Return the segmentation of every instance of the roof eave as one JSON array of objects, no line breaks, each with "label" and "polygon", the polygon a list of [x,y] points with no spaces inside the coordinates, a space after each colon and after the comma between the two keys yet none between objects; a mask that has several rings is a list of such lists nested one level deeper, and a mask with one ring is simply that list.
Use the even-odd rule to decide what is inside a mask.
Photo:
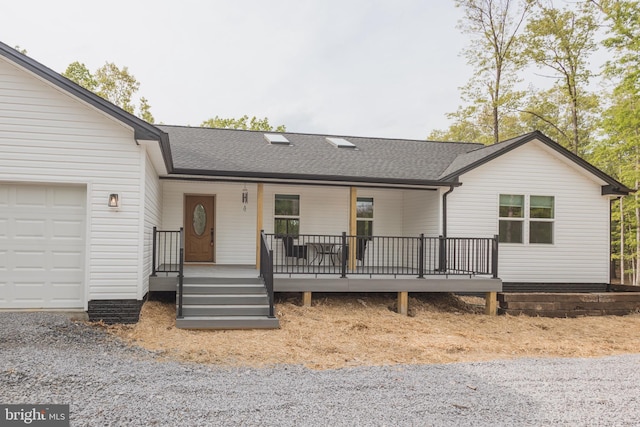
[{"label": "roof eave", "polygon": [[357,183],[403,185],[439,187],[458,186],[462,184],[456,180],[447,181],[435,180],[426,180],[395,178],[371,177],[331,175],[295,174],[287,173],[242,171],[244,172],[232,171],[206,170],[179,168],[174,168],[171,173],[173,175],[186,175],[197,176],[220,177],[232,177],[258,179],[273,179],[297,181],[352,182]]},{"label": "roof eave", "polygon": [[601,194],[604,195],[621,196],[625,196],[630,194],[636,192],[636,190],[630,189],[624,186],[620,187],[612,185],[608,184],[610,185],[606,185],[602,186],[602,190]]}]

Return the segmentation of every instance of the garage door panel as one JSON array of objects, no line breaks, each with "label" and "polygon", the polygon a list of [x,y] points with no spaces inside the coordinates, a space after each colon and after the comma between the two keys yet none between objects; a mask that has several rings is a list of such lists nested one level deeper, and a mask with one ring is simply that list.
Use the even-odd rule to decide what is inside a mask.
[{"label": "garage door panel", "polygon": [[67,272],[72,271],[81,272],[83,268],[81,268],[83,261],[83,253],[80,251],[70,252],[72,251],[59,251],[55,250],[57,251],[52,251],[53,265],[51,269],[53,271],[65,271]]},{"label": "garage door panel", "polygon": [[53,189],[53,194],[52,207],[75,208],[80,211],[84,211],[84,199],[78,199],[78,193],[77,189],[73,188],[60,187]]},{"label": "garage door panel", "polygon": [[0,308],[82,308],[84,304],[85,216],[86,188],[75,186],[59,186],[8,184],[0,184],[0,271],[2,271],[0,282]]},{"label": "garage door panel", "polygon": [[14,272],[31,271],[37,271],[42,272],[47,270],[47,259],[45,256],[46,252],[37,250],[18,250],[13,252],[12,260],[13,259],[11,267]]},{"label": "garage door panel", "polygon": [[26,185],[16,186],[15,193],[15,200],[14,205],[17,207],[46,207],[47,203],[47,187]]},{"label": "garage door panel", "polygon": [[80,219],[76,220],[52,220],[52,234],[51,238],[54,240],[63,239],[72,239],[80,241],[83,239],[84,232],[84,228],[83,221]]},{"label": "garage door panel", "polygon": [[0,185],[0,207],[8,207],[9,203],[9,190],[8,186],[4,186]]},{"label": "garage door panel", "polygon": [[44,240],[46,236],[45,230],[46,228],[46,219],[15,219],[14,222],[14,238],[19,239],[37,239]]}]

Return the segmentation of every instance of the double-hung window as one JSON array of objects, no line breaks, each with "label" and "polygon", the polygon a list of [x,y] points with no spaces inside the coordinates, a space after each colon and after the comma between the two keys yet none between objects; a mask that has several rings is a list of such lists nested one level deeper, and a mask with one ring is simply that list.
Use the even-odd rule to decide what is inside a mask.
[{"label": "double-hung window", "polygon": [[499,219],[499,242],[506,243],[523,243],[524,219],[524,195],[506,195],[500,194]]},{"label": "double-hung window", "polygon": [[300,195],[291,195],[275,194],[275,200],[274,223],[274,231],[276,236],[289,235],[296,237],[299,235],[300,227]]},{"label": "double-hung window", "polygon": [[554,218],[555,214],[554,209],[554,196],[535,196],[530,196],[529,219],[529,243],[553,244],[553,234]]},{"label": "double-hung window", "polygon": [[362,198],[358,197],[357,200],[356,213],[357,211],[356,232],[359,237],[360,236],[373,237],[373,198]]},{"label": "double-hung window", "polygon": [[555,202],[554,196],[550,196],[501,194],[499,202],[499,241],[503,243],[522,243],[526,241],[531,244],[553,244],[554,240]]}]

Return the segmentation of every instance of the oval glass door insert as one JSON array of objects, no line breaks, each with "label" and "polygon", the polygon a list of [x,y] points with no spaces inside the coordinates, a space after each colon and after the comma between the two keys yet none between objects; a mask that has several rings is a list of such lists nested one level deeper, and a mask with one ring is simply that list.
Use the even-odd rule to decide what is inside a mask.
[{"label": "oval glass door insert", "polygon": [[201,236],[204,234],[207,220],[206,215],[206,210],[202,204],[197,204],[194,209],[193,214],[193,225],[194,231],[196,235]]}]

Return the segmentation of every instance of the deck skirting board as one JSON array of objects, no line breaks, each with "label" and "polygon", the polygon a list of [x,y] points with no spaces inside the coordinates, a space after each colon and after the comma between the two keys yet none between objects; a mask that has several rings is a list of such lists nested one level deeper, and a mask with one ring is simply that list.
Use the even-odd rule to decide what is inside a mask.
[{"label": "deck skirting board", "polygon": [[274,292],[405,292],[499,292],[503,289],[501,279],[483,278],[470,278],[456,279],[452,278],[398,279],[358,278],[333,279],[329,278],[282,278],[276,277],[274,281]]}]

